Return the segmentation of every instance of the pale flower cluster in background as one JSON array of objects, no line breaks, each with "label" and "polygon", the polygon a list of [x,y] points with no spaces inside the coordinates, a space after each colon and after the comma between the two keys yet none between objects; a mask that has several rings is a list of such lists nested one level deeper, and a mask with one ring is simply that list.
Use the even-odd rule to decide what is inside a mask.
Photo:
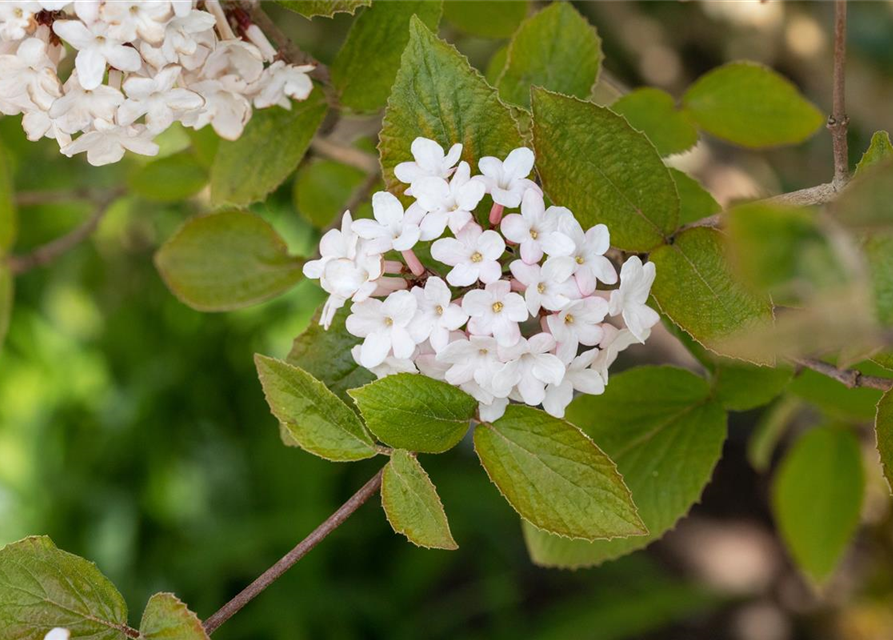
[{"label": "pale flower cluster in background", "polygon": [[[399,372],[420,373],[460,387],[479,401],[481,420],[498,420],[511,400],[542,407],[552,415],[562,417],[575,392],[601,394],[608,382],[608,370],[622,349],[646,340],[660,316],[646,304],[656,268],[634,256],[626,260],[618,275],[613,264],[605,255],[610,245],[609,230],[602,223],[585,231],[568,208],[546,205],[541,188],[530,178],[535,156],[527,147],[513,150],[504,161],[491,156],[479,159],[480,175],[472,176],[470,164],[459,160],[463,145],[454,145],[447,153],[433,140],[418,138],[412,144],[413,161],[399,164],[394,172],[415,201],[407,208],[389,192],[377,192],[372,199],[374,219],[354,219],[345,211],[339,228],[328,231],[320,242],[320,259],[305,264],[305,276],[318,280],[330,296],[323,309],[321,323],[328,328],[336,311],[351,301],[346,330],[364,341],[352,350],[356,362],[381,377]],[[488,194],[493,203],[486,229],[475,219],[474,211]],[[431,243],[429,266],[424,266],[413,250],[419,243]]]},{"label": "pale flower cluster in background", "polygon": [[[20,1],[3,0],[0,4],[0,114],[23,115],[22,125],[29,139],[53,138],[67,157],[84,152],[93,166],[118,162],[127,151],[150,156],[159,153],[154,138],[176,122],[197,130],[209,125],[224,139],[237,140],[252,115],[252,109],[280,105],[288,110],[292,99],[305,100],[312,89],[309,65],[295,66],[276,59],[276,51],[255,24],[243,29],[244,40],[234,33],[218,0],[206,0],[201,4],[209,11],[197,10],[195,0],[42,0]],[[72,68],[66,80],[60,79],[60,68]]]}]

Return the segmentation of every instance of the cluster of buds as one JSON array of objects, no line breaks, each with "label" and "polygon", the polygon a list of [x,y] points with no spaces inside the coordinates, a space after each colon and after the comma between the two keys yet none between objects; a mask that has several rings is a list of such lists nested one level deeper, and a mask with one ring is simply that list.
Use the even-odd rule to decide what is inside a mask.
[{"label": "cluster of buds", "polygon": [[[414,201],[406,210],[396,196],[382,191],[372,195],[373,219],[352,220],[350,212],[344,213],[340,228],[327,231],[320,243],[320,259],[305,264],[305,276],[318,280],[329,295],[320,323],[328,327],[337,309],[352,301],[345,329],[364,341],[353,349],[354,360],[380,377],[400,372],[420,373],[460,387],[479,401],[479,418],[489,421],[499,418],[510,400],[543,407],[549,414],[562,417],[575,392],[602,394],[608,381],[608,369],[623,348],[645,341],[660,316],[646,304],[656,269],[636,256],[627,259],[618,273],[606,255],[610,245],[609,230],[602,223],[585,231],[568,208],[546,205],[540,187],[530,178],[535,156],[527,147],[513,150],[504,161],[488,156],[479,161],[480,175],[472,176],[469,163],[459,161],[463,145],[455,145],[447,153],[433,140],[418,138],[412,143],[413,162],[400,163],[394,172]],[[473,212],[487,195],[493,200],[488,220],[478,223]],[[430,242],[431,262],[426,267],[413,250],[417,244]],[[599,289],[599,285],[618,285],[612,289]]]},{"label": "cluster of buds", "polygon": [[[196,0],[5,0],[0,3],[0,114],[23,115],[23,126],[29,139],[53,138],[66,156],[86,152],[88,161],[95,166],[118,162],[127,150],[149,156],[159,153],[154,138],[176,122],[197,130],[210,124],[219,136],[230,141],[239,138],[254,109],[279,105],[288,109],[292,99],[305,100],[313,88],[308,72],[314,67],[285,64],[260,29],[244,16],[238,38],[218,0],[203,0],[204,11],[196,8]],[[74,53],[73,69],[64,83],[59,76],[60,63],[70,53]]]}]

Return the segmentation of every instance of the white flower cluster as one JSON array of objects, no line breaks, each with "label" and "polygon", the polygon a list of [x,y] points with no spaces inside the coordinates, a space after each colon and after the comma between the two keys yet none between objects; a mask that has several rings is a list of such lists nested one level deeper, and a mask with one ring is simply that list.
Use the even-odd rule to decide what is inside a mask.
[{"label": "white flower cluster", "polygon": [[[307,72],[314,67],[290,65],[276,58],[277,53],[257,26],[245,20],[242,39],[235,35],[218,0],[204,0],[205,11],[196,9],[196,0],[1,0],[0,5],[0,114],[23,115],[23,126],[29,139],[54,138],[65,156],[86,152],[88,161],[95,166],[119,162],[126,150],[149,156],[159,153],[153,138],[177,121],[196,130],[210,124],[221,138],[237,140],[252,115],[252,106],[262,108],[274,105],[290,108],[290,98],[305,100],[313,88]],[[59,65],[68,52],[66,45],[75,53],[74,68],[64,84],[59,76]]]},{"label": "white flower cluster", "polygon": [[[396,166],[396,178],[410,185],[406,192],[416,200],[406,210],[392,193],[378,192],[372,198],[374,219],[352,220],[350,212],[344,213],[340,229],[329,230],[320,241],[320,259],[305,264],[304,274],[319,281],[329,296],[320,322],[328,328],[337,309],[353,301],[345,328],[364,342],[353,349],[354,360],[380,377],[399,372],[419,372],[462,388],[479,401],[481,420],[494,420],[502,415],[510,399],[543,408],[561,418],[575,391],[601,394],[608,381],[608,368],[625,347],[646,340],[660,316],[646,304],[656,269],[633,255],[622,265],[617,289],[600,291],[597,285],[617,285],[619,276],[606,254],[610,244],[607,226],[600,224],[584,231],[569,209],[558,206],[546,208],[541,188],[529,178],[535,157],[527,147],[513,150],[504,161],[488,156],[479,161],[480,175],[472,176],[468,162],[458,162],[463,146],[456,144],[447,153],[433,140],[418,138],[412,144],[413,161]],[[430,242],[431,258],[449,268],[444,277],[422,264],[412,249],[420,242]],[[488,193],[493,202],[486,231],[475,220],[473,211]],[[391,251],[399,252],[405,263],[384,258]],[[519,208],[521,212],[503,215],[506,208]]]}]

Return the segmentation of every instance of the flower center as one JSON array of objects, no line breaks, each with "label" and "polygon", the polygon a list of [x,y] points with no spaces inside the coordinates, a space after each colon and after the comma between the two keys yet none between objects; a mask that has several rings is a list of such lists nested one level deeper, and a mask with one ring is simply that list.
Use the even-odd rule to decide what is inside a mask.
[{"label": "flower center", "polygon": [[537,291],[541,294],[545,293],[546,288],[545,284],[541,282],[537,284]]},{"label": "flower center", "polygon": [[483,257],[481,253],[477,251],[475,251],[472,255],[470,260],[474,263],[478,263],[482,261]]},{"label": "flower center", "polygon": [[385,317],[384,320],[385,325],[388,326],[392,326],[393,324],[393,319],[389,317]]},{"label": "flower center", "polygon": [[577,264],[581,265],[585,262],[583,257],[578,255],[575,259],[577,263]]},{"label": "flower center", "polygon": [[529,231],[529,233],[530,237],[535,240],[538,238],[538,231],[532,228]]},{"label": "flower center", "polygon": [[139,13],[139,9],[138,7],[134,5],[135,6],[131,6],[130,10],[130,14],[135,15]]},{"label": "flower center", "polygon": [[489,354],[489,350],[485,348],[481,348],[480,350],[479,348],[479,354],[482,356],[486,356]]},{"label": "flower center", "polygon": [[575,320],[574,321],[574,316],[570,314],[567,314],[565,318],[565,323],[568,324],[573,324]]},{"label": "flower center", "polygon": [[14,11],[14,16],[18,18],[22,18],[24,14],[23,10],[20,8],[16,8]]},{"label": "flower center", "polygon": [[494,313],[500,313],[504,307],[504,303],[497,301],[492,304],[492,309]]},{"label": "flower center", "polygon": [[444,311],[442,306],[441,305],[437,305],[435,308],[437,315],[443,315],[443,313]]},{"label": "flower center", "polygon": [[100,35],[96,36],[95,41],[98,44],[104,44],[106,40],[105,36]]}]

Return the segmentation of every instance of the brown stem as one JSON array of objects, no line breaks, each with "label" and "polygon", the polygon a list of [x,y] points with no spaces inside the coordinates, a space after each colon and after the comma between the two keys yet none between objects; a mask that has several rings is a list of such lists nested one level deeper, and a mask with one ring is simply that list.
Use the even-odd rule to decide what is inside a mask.
[{"label": "brown stem", "polygon": [[311,143],[312,150],[319,155],[348,165],[356,168],[368,174],[377,174],[379,170],[379,163],[376,157],[357,148],[341,145],[327,138],[321,137],[315,137]]},{"label": "brown stem", "polygon": [[98,200],[95,210],[87,220],[67,234],[39,247],[24,255],[15,255],[7,257],[7,264],[13,274],[21,274],[34,268],[44,266],[66,253],[85,240],[95,231],[120,193],[120,191],[116,190],[103,194]]},{"label": "brown stem", "polygon": [[206,633],[210,635],[225,622],[280,577],[299,560],[340,525],[374,494],[380,489],[383,469],[382,469],[325,521],[293,549],[203,623]]},{"label": "brown stem", "polygon": [[793,360],[797,365],[805,367],[834,379],[849,388],[864,387],[888,391],[893,389],[893,379],[866,375],[854,369],[839,369],[835,366],[816,359],[802,358]]},{"label": "brown stem", "polygon": [[846,113],[845,96],[846,31],[846,22],[847,4],[846,0],[835,0],[834,58],[833,77],[832,111],[827,124],[832,136],[834,163],[834,184],[840,187],[848,181],[849,175],[847,132],[848,118]]}]

